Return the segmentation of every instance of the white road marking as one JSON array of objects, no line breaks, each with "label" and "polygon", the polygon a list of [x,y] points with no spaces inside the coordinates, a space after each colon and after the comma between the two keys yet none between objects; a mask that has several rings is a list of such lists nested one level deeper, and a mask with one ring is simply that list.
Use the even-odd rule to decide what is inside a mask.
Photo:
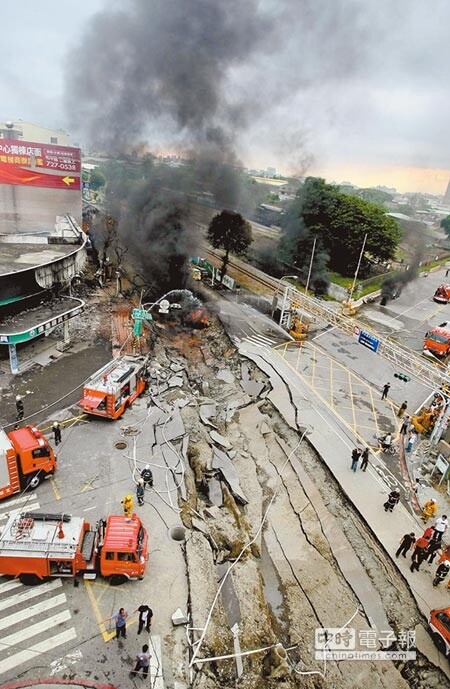
[{"label": "white road marking", "polygon": [[9,616],[0,618],[0,630],[7,628],[24,620],[28,620],[35,615],[39,614],[67,602],[66,594],[60,594],[53,597],[32,605]]},{"label": "white road marking", "polygon": [[62,583],[60,579],[57,579],[31,588],[23,586],[25,590],[18,594],[9,597],[3,600],[0,600],[0,611],[16,605],[18,605],[25,601],[61,587]]},{"label": "white road marking", "polygon": [[5,592],[6,592],[15,588],[21,587],[25,586],[18,580],[11,580],[13,581],[8,581],[0,585],[0,595]]},{"label": "white road marking", "polygon": [[33,503],[31,504],[26,506],[26,510],[24,510],[24,507],[19,508],[14,510],[12,510],[4,514],[0,515],[0,521],[6,521],[10,516],[14,515],[18,515],[22,513],[24,511],[28,512],[34,510],[39,509],[40,506],[39,503]]},{"label": "white road marking", "polygon": [[69,610],[65,610],[63,611],[27,627],[22,630],[1,638],[0,643],[0,651],[11,647],[47,630],[52,629],[66,621],[71,619],[71,614]]},{"label": "white road marking", "polygon": [[31,649],[24,650],[0,661],[0,674],[19,666],[23,665],[26,662],[32,660],[53,649],[76,638],[76,632],[74,628],[70,628],[70,629],[37,644],[30,648]]}]

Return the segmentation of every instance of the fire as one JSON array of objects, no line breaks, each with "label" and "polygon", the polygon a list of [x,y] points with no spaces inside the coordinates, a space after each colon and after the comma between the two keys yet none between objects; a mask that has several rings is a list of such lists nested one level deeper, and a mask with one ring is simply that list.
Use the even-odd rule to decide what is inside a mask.
[{"label": "fire", "polygon": [[186,320],[188,324],[195,328],[199,328],[199,329],[208,327],[209,324],[207,311],[203,307],[199,307],[191,312],[190,312]]}]

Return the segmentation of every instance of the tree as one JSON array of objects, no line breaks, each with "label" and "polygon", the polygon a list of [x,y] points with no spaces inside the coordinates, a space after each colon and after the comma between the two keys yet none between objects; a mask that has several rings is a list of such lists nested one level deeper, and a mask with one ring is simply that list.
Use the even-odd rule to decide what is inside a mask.
[{"label": "tree", "polygon": [[90,186],[93,190],[97,190],[105,186],[106,180],[104,175],[101,171],[97,169],[93,169],[90,174],[89,180]]},{"label": "tree", "polygon": [[313,239],[316,238],[316,256],[313,263],[311,284],[317,283],[323,285],[327,269],[349,276],[353,274],[356,268],[364,239],[367,233],[366,245],[360,268],[360,275],[368,274],[371,263],[385,261],[392,258],[401,237],[401,231],[395,220],[386,215],[383,209],[360,198],[344,194],[335,186],[327,184],[323,179],[309,177],[298,191],[295,200],[287,211],[283,224],[285,235],[283,242],[286,261],[297,266],[302,276],[307,270],[311,257]]},{"label": "tree", "polygon": [[440,224],[441,228],[443,228],[449,238],[450,236],[450,215],[442,219]]},{"label": "tree", "polygon": [[221,271],[220,282],[221,284],[226,273],[230,252],[239,255],[243,255],[253,240],[251,226],[239,213],[232,211],[225,210],[212,218],[207,231],[207,239],[214,248],[225,250]]}]

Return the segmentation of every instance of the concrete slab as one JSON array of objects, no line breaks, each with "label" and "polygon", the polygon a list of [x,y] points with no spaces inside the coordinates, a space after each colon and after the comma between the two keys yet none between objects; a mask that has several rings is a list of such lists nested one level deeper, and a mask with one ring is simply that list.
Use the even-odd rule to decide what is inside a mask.
[{"label": "concrete slab", "polygon": [[226,438],[217,432],[218,431],[211,430],[209,434],[210,434],[210,437],[213,441],[215,443],[226,449],[231,449],[232,445],[230,441]]},{"label": "concrete slab", "polygon": [[214,446],[213,451],[212,467],[219,470],[235,498],[242,504],[247,504],[248,501],[241,488],[237,473],[231,461],[227,455]]}]

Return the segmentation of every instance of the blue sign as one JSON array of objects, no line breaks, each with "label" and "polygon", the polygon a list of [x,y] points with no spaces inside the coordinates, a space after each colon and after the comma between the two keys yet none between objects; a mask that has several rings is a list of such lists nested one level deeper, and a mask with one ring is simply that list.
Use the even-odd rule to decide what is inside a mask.
[{"label": "blue sign", "polygon": [[379,340],[373,336],[369,333],[361,329],[358,339],[359,343],[377,353],[377,351],[379,344]]},{"label": "blue sign", "polygon": [[90,189],[90,182],[88,181],[83,181],[82,184],[82,188],[84,189],[88,189],[86,190]]}]

